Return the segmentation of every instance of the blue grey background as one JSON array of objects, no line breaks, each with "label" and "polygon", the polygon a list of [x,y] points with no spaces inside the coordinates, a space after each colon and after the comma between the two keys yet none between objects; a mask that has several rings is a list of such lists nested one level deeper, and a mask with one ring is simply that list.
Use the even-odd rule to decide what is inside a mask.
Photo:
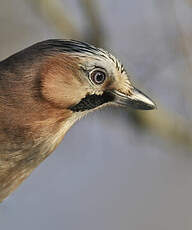
[{"label": "blue grey background", "polygon": [[[43,162],[21,186],[6,200],[0,206],[0,229],[5,230],[44,230],[62,229],[69,230],[128,230],[192,230],[192,153],[186,148],[158,135],[152,130],[148,129],[142,130],[135,126],[127,116],[127,112],[119,108],[107,108],[91,114],[74,125],[67,134],[62,143],[51,156]],[[190,1],[168,0],[155,1],[129,0],[99,0],[102,19],[106,34],[106,44],[122,61],[128,70],[133,75],[132,80],[143,89],[157,101],[159,109],[163,108],[179,117],[191,122],[192,107],[191,98],[191,73],[181,48],[179,46],[181,35],[176,26],[179,22],[183,31],[190,37],[192,33],[191,25],[192,19],[192,12]],[[64,38],[51,22],[40,15],[30,1],[18,0],[0,1],[0,59],[4,58],[35,42],[49,38]],[[82,32],[86,23],[77,0],[62,0],[63,8]],[[189,57],[191,61],[192,48],[188,47]],[[144,112],[157,114],[158,110],[154,112]]]}]

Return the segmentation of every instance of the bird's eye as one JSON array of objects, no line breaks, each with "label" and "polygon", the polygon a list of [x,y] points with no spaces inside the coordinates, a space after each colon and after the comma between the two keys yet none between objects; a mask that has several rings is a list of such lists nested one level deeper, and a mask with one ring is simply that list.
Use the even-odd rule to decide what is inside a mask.
[{"label": "bird's eye", "polygon": [[100,70],[96,70],[92,72],[90,77],[93,83],[98,85],[103,83],[105,81],[106,77],[106,73]]}]

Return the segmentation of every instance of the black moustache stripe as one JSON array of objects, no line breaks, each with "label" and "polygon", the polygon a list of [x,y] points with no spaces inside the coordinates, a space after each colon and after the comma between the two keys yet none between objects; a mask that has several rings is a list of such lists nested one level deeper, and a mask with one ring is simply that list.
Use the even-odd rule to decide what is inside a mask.
[{"label": "black moustache stripe", "polygon": [[93,109],[101,105],[114,100],[114,96],[108,92],[105,92],[101,95],[92,94],[94,95],[88,95],[84,98],[77,104],[69,108],[71,110],[75,112],[80,112],[88,110]]}]

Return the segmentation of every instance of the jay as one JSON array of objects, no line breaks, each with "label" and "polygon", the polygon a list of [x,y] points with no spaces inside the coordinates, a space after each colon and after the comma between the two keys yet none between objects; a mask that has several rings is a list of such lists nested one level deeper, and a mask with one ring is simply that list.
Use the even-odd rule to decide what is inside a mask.
[{"label": "jay", "polygon": [[155,108],[155,103],[132,85],[129,75],[118,59],[108,52],[87,43],[73,40],[66,40],[52,39],[37,43],[15,54],[0,62],[0,171],[0,201],[2,201],[21,184],[24,179],[29,176],[34,169],[55,149],[71,126],[79,119],[88,113],[102,107],[110,105],[117,105],[139,109],[149,110]]}]

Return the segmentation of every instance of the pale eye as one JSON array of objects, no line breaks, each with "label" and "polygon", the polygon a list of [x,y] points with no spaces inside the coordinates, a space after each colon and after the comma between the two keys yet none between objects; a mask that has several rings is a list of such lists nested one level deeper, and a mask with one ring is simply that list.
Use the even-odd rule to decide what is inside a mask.
[{"label": "pale eye", "polygon": [[106,77],[106,73],[100,70],[95,70],[91,73],[90,77],[93,83],[98,85],[103,83],[105,81]]}]

